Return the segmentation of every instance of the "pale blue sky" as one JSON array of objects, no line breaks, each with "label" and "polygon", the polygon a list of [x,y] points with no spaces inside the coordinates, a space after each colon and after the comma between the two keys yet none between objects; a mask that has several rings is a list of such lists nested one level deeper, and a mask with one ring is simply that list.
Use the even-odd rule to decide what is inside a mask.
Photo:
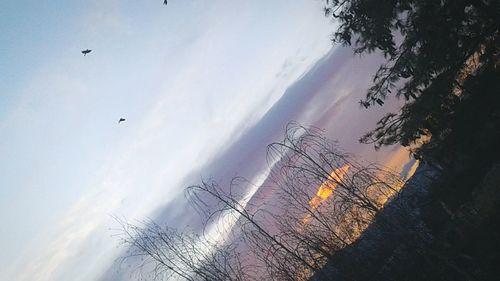
[{"label": "pale blue sky", "polygon": [[[206,163],[260,119],[295,81],[331,49],[330,35],[334,25],[322,16],[322,2],[313,0],[233,1],[170,0],[166,8],[161,1],[110,0],[72,1],[19,1],[0,2],[0,142],[0,249],[0,280],[71,280],[93,280],[109,267],[118,252],[109,232],[111,214],[118,214],[133,219],[146,217],[156,208],[167,203],[183,189],[179,184],[187,174]],[[79,52],[86,47],[94,51],[85,57]],[[127,118],[126,123],[117,124],[119,117]]]}]

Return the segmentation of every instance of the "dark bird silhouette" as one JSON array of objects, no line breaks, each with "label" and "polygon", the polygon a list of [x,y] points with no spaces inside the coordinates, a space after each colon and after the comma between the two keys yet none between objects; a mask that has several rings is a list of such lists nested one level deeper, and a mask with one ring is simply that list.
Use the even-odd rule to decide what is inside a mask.
[{"label": "dark bird silhouette", "polygon": [[370,105],[370,103],[362,100],[359,101],[360,106],[363,106],[366,110]]},{"label": "dark bird silhouette", "polygon": [[384,104],[384,101],[380,99],[376,99],[375,101],[381,106]]},{"label": "dark bird silhouette", "polygon": [[166,5],[168,4],[168,0],[164,0],[163,4]]},{"label": "dark bird silhouette", "polygon": [[83,53],[85,57],[87,53],[88,54],[89,53],[93,50],[88,49],[80,51],[82,52],[82,55]]},{"label": "dark bird silhouette", "polygon": [[118,122],[118,124],[125,121],[127,120],[124,118],[120,118]]}]

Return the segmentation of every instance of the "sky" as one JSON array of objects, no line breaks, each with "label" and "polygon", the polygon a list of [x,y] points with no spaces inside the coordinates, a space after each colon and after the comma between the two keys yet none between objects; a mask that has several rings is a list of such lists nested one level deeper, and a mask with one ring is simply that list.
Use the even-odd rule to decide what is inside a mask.
[{"label": "sky", "polygon": [[[330,40],[335,24],[322,16],[322,2],[318,0],[283,1],[171,0],[166,7],[159,1],[120,1],[116,0],[66,1],[1,1],[0,4],[0,150],[0,280],[126,280],[128,275],[121,273],[116,261],[122,250],[113,234],[114,215],[137,221],[150,216],[180,226],[190,224],[193,216],[182,199],[183,188],[208,176],[223,182],[238,174],[257,182],[264,182],[266,174],[265,145],[281,138],[287,123],[292,120],[325,128],[328,137],[338,139],[344,148],[370,160],[401,167],[408,159],[399,147],[375,152],[371,146],[358,144],[357,140],[387,110],[398,106],[398,101],[390,101],[387,107],[361,111],[357,102],[367,88],[381,58],[376,56],[354,57],[350,48],[333,47]],[[79,52],[87,48],[93,51],[85,57]],[[118,124],[118,119],[124,117],[126,121]]]}]

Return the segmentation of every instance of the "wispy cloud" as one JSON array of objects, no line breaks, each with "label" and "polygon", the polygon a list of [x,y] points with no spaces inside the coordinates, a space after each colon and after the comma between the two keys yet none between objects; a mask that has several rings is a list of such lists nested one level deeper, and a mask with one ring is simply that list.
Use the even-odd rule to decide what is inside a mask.
[{"label": "wispy cloud", "polygon": [[[0,126],[6,137],[2,139],[0,167],[9,174],[0,181],[8,189],[3,190],[2,214],[17,214],[6,219],[9,236],[3,236],[1,261],[13,260],[0,274],[1,278],[19,280],[93,280],[109,267],[120,250],[116,248],[116,240],[110,237],[111,215],[116,214],[132,219],[146,217],[175,198],[181,192],[186,176],[218,159],[228,147],[260,120],[280,98],[287,87],[306,72],[314,62],[330,49],[328,34],[331,27],[318,15],[319,5],[308,0],[292,5],[287,1],[273,3],[273,9],[290,9],[280,17],[272,12],[268,3],[245,2],[245,8],[236,13],[229,9],[241,7],[231,1],[213,2],[209,9],[189,10],[196,4],[192,3],[174,5],[164,12],[161,5],[152,12],[132,11],[136,4],[119,1],[94,1],[81,9],[80,22],[58,36],[73,36],[65,45],[49,51],[48,56],[55,59],[33,66],[34,71],[22,80],[21,95],[1,120]],[[94,49],[92,55],[84,57],[79,53],[82,47]],[[120,116],[128,120],[120,125],[116,123]],[[188,17],[192,11],[199,17]],[[245,150],[247,156],[253,152]]]}]

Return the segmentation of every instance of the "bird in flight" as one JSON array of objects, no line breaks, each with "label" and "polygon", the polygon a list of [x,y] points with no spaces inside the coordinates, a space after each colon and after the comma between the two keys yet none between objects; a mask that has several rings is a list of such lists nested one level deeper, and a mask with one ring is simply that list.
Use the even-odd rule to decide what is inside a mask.
[{"label": "bird in flight", "polygon": [[87,53],[88,54],[89,53],[93,50],[88,49],[80,51],[82,52],[82,55],[83,53],[85,57]]},{"label": "bird in flight", "polygon": [[168,0],[164,0],[163,4],[166,5],[168,4]]},{"label": "bird in flight", "polygon": [[120,118],[118,122],[118,124],[125,121],[127,120],[124,118]]}]

